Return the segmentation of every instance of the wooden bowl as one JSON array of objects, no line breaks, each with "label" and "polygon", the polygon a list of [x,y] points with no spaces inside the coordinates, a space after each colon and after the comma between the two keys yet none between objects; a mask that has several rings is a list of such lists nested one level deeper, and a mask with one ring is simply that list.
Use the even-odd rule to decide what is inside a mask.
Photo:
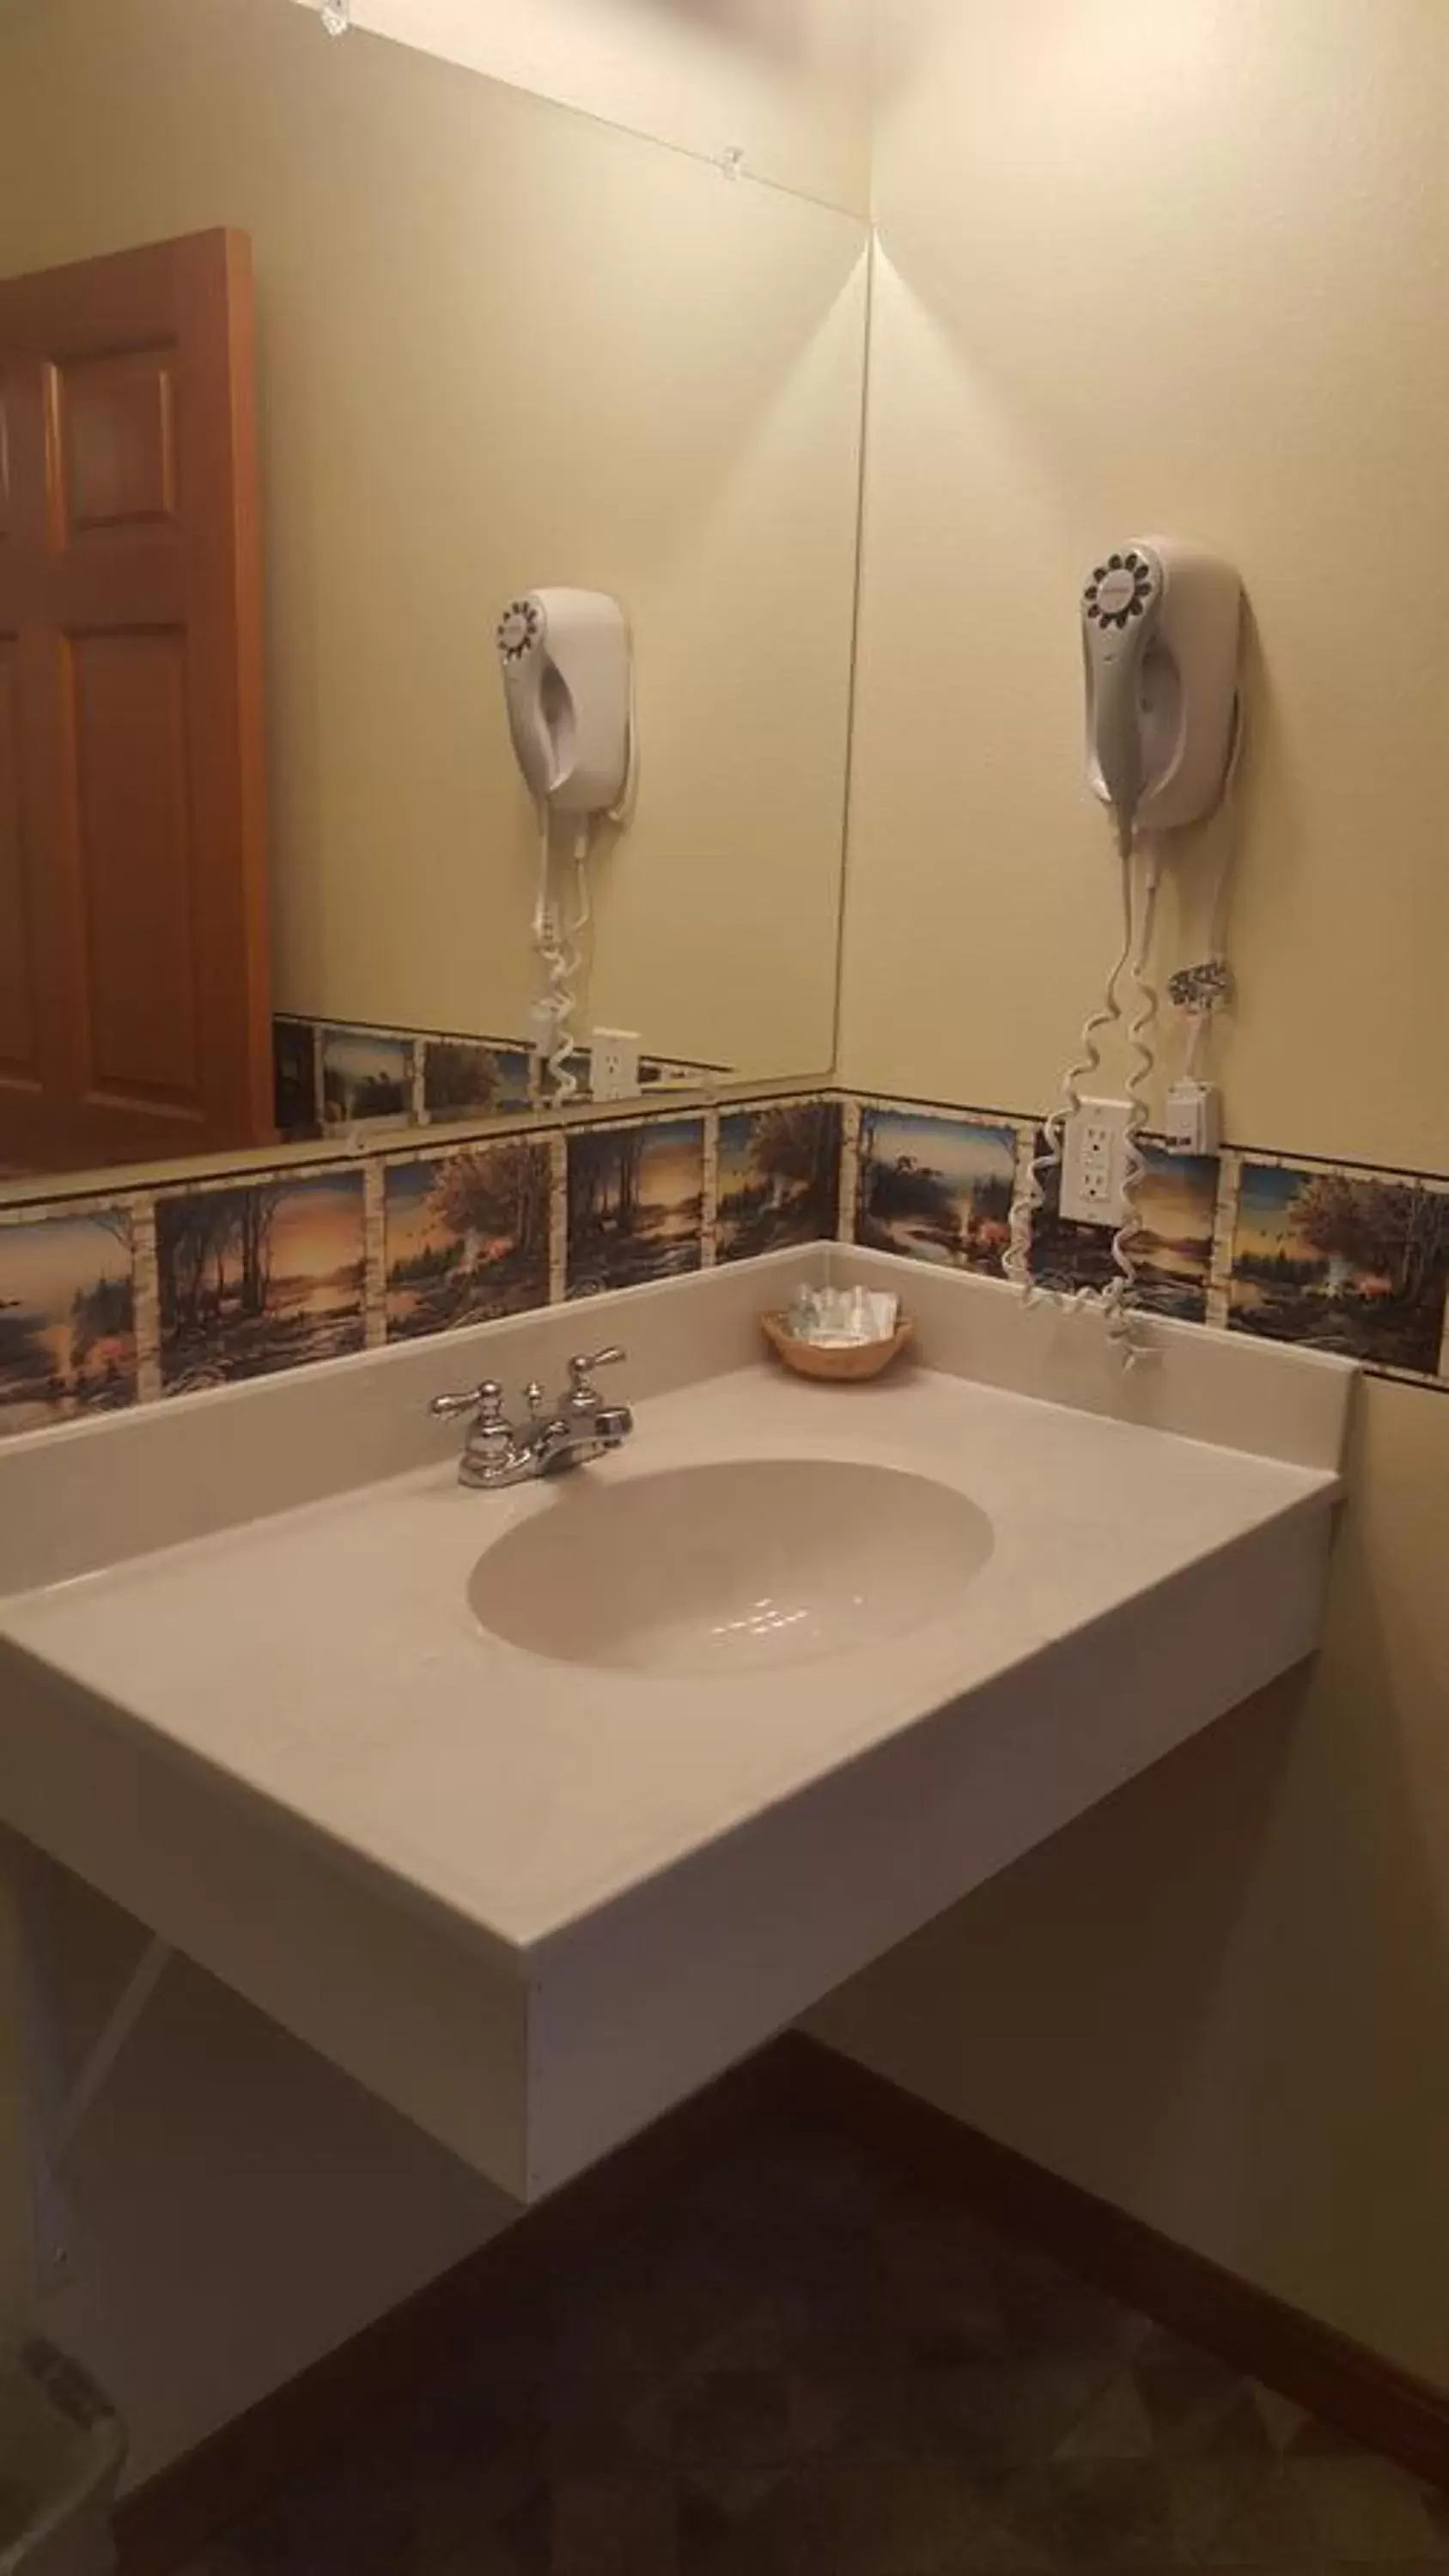
[{"label": "wooden bowl", "polygon": [[865,1382],[879,1376],[912,1339],[913,1326],[909,1318],[901,1317],[891,1338],[831,1348],[805,1340],[790,1332],[786,1315],[778,1310],[762,1313],[760,1320],[766,1338],[786,1367],[806,1378],[837,1383]]}]

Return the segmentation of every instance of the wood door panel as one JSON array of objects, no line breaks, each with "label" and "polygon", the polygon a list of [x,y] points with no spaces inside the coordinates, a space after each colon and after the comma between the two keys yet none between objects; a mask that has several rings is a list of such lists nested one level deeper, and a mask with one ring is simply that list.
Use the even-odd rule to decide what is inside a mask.
[{"label": "wood door panel", "polygon": [[[46,555],[26,544],[15,543],[0,558],[5,584],[0,596],[0,627],[9,632],[75,633],[119,629],[160,628],[186,623],[187,597],[186,568],[174,551],[146,542],[145,530],[123,531],[124,544],[110,546],[101,538],[68,547],[64,553]],[[124,591],[113,595],[93,577],[96,560],[104,552],[126,554]]]},{"label": "wood door panel", "polygon": [[17,637],[0,635],[0,1085],[19,1083],[33,1090],[40,1080],[34,927],[28,871],[21,768],[20,662]]},{"label": "wood door panel", "polygon": [[66,362],[60,369],[60,420],[67,526],[71,537],[150,527],[175,518],[177,506],[174,348],[165,346]]},{"label": "wood door panel", "polygon": [[91,1098],[161,1103],[200,1113],[191,803],[185,635],[175,629],[88,635],[71,638],[70,681],[78,794],[76,823],[88,1000],[88,1091]]},{"label": "wood door panel", "polygon": [[[243,236],[218,231],[0,283],[0,413],[7,460],[0,566],[0,635],[17,639],[11,699],[16,740],[0,856],[0,1166],[77,1165],[268,1142],[273,1129],[263,819],[260,609],[249,248]],[[28,1046],[39,1073],[28,1094],[3,1071]],[[17,969],[22,901],[33,966]]]},{"label": "wood door panel", "polygon": [[3,621],[8,630],[13,622],[9,605],[13,584],[50,554],[60,539],[59,490],[54,470],[54,371],[42,358],[6,352],[0,345],[0,451],[3,455],[3,532],[7,611]]},{"label": "wood door panel", "polygon": [[0,365],[0,545],[6,544],[10,535],[12,518],[11,495],[11,379],[9,370]]}]

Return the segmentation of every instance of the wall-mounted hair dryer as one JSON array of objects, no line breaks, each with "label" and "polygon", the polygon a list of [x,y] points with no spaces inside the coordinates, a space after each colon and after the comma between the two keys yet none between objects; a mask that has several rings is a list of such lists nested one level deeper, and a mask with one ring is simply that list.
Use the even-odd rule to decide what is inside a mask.
[{"label": "wall-mounted hair dryer", "polygon": [[1098,796],[1115,811],[1119,845],[1125,856],[1137,831],[1165,831],[1193,823],[1212,811],[1221,799],[1231,764],[1236,727],[1242,588],[1234,567],[1196,544],[1175,538],[1151,537],[1129,542],[1098,561],[1085,585],[1080,608],[1086,675],[1089,780]]},{"label": "wall-mounted hair dryer", "polygon": [[509,602],[496,631],[510,732],[521,769],[537,803],[559,813],[590,815],[618,812],[630,778],[632,725],[629,634],[622,607],[609,595],[572,587],[534,590]]},{"label": "wall-mounted hair dryer", "polygon": [[[1064,1302],[1101,1311],[1129,1366],[1139,1355],[1133,1310],[1138,1296],[1136,1197],[1146,1168],[1142,1149],[1156,1064],[1157,993],[1149,980],[1162,858],[1160,835],[1200,821],[1226,800],[1242,740],[1238,688],[1243,592],[1234,567],[1200,546],[1172,537],[1147,537],[1125,543],[1099,560],[1084,585],[1079,608],[1086,676],[1088,777],[1095,794],[1112,809],[1121,864],[1123,946],[1044,1126],[1045,1148],[1023,1173],[1013,1200],[1005,1272],[1030,1300],[1041,1293],[1032,1270],[1034,1227],[1050,1173],[1058,1173],[1059,1205],[1071,1221],[1094,1223],[1102,1190],[1079,1188],[1069,1206],[1065,1136],[1084,1108],[1082,1086],[1101,1071],[1103,1034],[1124,1022],[1128,1049],[1123,1164],[1111,1248],[1114,1274],[1106,1288],[1067,1291]],[[1198,1079],[1195,1048],[1185,1077],[1168,1091],[1169,1134],[1182,1151],[1210,1152],[1217,1141],[1217,1092]],[[1225,989],[1226,965],[1217,955],[1193,974]],[[1118,992],[1125,974],[1136,998],[1128,1019]],[[1225,872],[1221,868],[1213,919],[1219,924]]]},{"label": "wall-mounted hair dryer", "polygon": [[[559,587],[534,590],[511,600],[498,622],[497,640],[510,734],[539,819],[538,868],[532,939],[548,981],[533,1013],[538,1084],[562,1100],[578,1090],[572,1023],[592,908],[588,871],[593,826],[598,817],[620,824],[628,820],[637,779],[630,638],[624,613],[616,599],[596,591]],[[555,882],[561,861],[554,847],[556,818],[572,818],[573,911],[568,918]]]}]

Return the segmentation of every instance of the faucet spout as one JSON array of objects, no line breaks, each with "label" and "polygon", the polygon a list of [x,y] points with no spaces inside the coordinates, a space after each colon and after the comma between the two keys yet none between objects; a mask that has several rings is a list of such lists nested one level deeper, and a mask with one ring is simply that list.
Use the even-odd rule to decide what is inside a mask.
[{"label": "faucet spout", "polygon": [[602,1407],[590,1415],[573,1420],[560,1417],[540,1425],[531,1443],[536,1473],[545,1477],[567,1472],[604,1453],[619,1449],[634,1430],[632,1412],[627,1406]]}]

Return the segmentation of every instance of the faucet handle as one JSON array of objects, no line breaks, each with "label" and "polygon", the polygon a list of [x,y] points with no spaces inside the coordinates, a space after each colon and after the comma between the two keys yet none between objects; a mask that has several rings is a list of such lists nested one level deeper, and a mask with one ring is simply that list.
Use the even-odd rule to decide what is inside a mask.
[{"label": "faucet handle", "polygon": [[575,1391],[583,1391],[596,1369],[626,1360],[628,1354],[622,1346],[609,1345],[592,1355],[574,1356],[567,1363],[570,1380]]},{"label": "faucet handle", "polygon": [[440,1395],[432,1400],[429,1409],[433,1416],[449,1420],[476,1412],[480,1428],[495,1428],[503,1423],[504,1390],[498,1381],[486,1380],[471,1392]]},{"label": "faucet handle", "polygon": [[595,1369],[623,1361],[628,1355],[620,1345],[610,1345],[591,1355],[578,1355],[568,1360],[569,1388],[563,1404],[567,1414],[583,1417],[596,1413],[602,1403],[601,1395],[592,1381]]}]

